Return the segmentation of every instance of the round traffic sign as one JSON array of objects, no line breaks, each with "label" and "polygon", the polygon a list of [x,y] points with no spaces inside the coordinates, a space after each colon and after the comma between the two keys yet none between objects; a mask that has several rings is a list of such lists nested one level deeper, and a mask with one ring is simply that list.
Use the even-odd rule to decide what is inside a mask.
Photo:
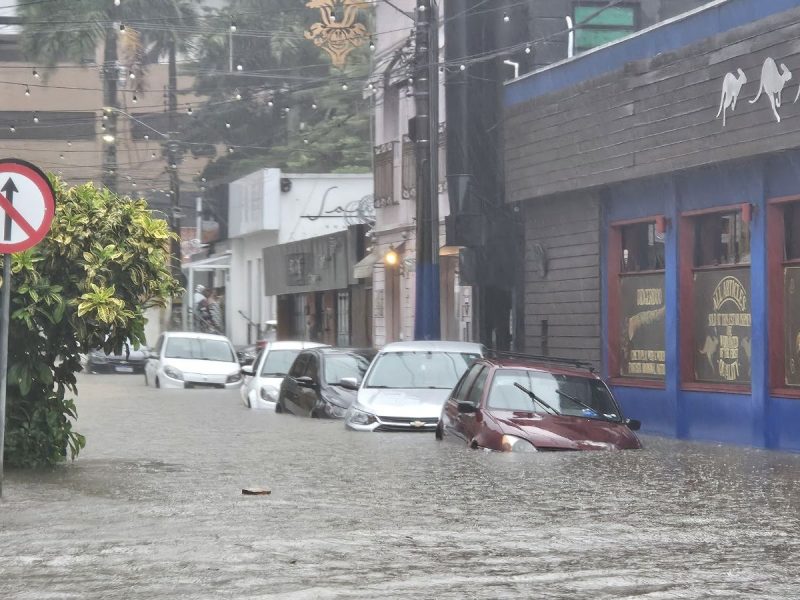
[{"label": "round traffic sign", "polygon": [[50,229],[55,211],[55,195],[52,186],[44,173],[38,168],[30,163],[17,159],[0,159],[0,254],[19,252],[30,248],[42,241]]}]

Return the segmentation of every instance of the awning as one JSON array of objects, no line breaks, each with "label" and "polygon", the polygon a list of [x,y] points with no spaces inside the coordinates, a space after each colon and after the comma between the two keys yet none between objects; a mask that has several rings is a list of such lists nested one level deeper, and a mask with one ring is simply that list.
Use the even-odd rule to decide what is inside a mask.
[{"label": "awning", "polygon": [[358,262],[353,269],[353,277],[357,279],[372,278],[373,270],[374,265],[378,262],[379,258],[376,252],[373,251]]}]

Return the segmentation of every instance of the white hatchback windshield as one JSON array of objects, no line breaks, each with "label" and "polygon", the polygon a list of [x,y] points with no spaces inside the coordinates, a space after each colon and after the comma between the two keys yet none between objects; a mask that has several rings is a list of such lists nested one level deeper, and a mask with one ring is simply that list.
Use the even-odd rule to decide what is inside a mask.
[{"label": "white hatchback windshield", "polygon": [[286,376],[294,361],[299,354],[301,350],[274,350],[268,351],[260,373],[261,377],[282,377]]},{"label": "white hatchback windshield", "polygon": [[229,343],[223,340],[182,337],[169,337],[165,349],[165,358],[204,360],[223,362],[236,362],[233,351]]},{"label": "white hatchback windshield", "polygon": [[367,388],[418,389],[424,388],[441,389],[452,389],[465,371],[479,356],[475,354],[427,351],[425,352],[390,352],[379,354],[366,384]]}]

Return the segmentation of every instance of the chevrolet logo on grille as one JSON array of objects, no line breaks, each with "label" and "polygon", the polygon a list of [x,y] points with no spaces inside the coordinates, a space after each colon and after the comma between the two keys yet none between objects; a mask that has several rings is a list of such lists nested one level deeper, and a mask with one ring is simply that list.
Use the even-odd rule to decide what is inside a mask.
[{"label": "chevrolet logo on grille", "polygon": [[414,421],[410,422],[410,424],[411,427],[420,428],[425,426],[425,422],[421,421]]}]

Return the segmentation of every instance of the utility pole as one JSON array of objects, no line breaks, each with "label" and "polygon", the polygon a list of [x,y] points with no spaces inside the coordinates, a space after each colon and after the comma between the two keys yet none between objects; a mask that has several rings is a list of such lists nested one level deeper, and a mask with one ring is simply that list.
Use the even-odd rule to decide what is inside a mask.
[{"label": "utility pole", "polygon": [[180,279],[182,258],[181,253],[181,228],[180,185],[178,166],[179,158],[179,145],[177,139],[178,134],[176,121],[177,113],[177,82],[176,43],[174,39],[169,41],[168,52],[168,107],[167,167],[170,184],[170,197],[172,226],[173,232],[177,234],[179,240],[173,240],[172,245],[173,275]]},{"label": "utility pole", "polygon": [[412,133],[415,144],[416,166],[416,289],[415,340],[438,340],[441,334],[440,314],[438,175],[438,7],[434,0],[420,0],[417,5],[414,82],[416,111]]},{"label": "utility pole", "polygon": [[114,17],[106,28],[104,46],[103,76],[104,80],[104,107],[103,122],[105,129],[102,138],[104,146],[102,184],[113,193],[117,191],[118,174],[117,155],[117,128],[119,103],[118,98],[118,82],[119,74],[118,51],[118,26],[115,22],[119,14],[119,8],[112,8]]}]

